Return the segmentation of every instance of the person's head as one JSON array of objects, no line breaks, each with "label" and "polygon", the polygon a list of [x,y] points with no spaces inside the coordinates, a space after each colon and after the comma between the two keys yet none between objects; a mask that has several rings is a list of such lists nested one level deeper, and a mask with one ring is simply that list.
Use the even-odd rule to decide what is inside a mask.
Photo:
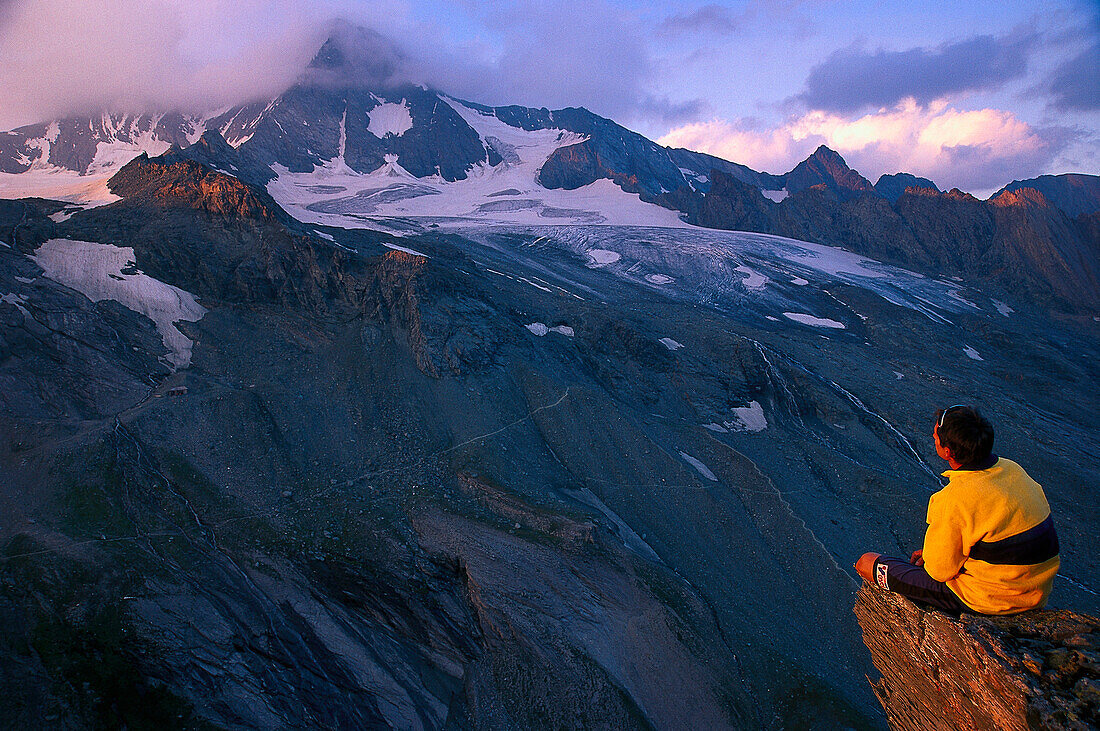
[{"label": "person's head", "polygon": [[992,453],[994,442],[994,430],[991,423],[982,416],[976,409],[963,405],[956,405],[945,409],[937,410],[935,417],[934,438],[939,456],[949,461],[963,466],[978,464],[988,459]]}]

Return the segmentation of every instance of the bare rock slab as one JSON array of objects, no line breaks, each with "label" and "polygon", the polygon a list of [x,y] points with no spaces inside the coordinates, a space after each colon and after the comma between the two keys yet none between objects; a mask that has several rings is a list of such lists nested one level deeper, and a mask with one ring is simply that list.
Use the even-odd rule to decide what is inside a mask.
[{"label": "bare rock slab", "polygon": [[1037,610],[1009,617],[962,616],[958,620],[941,612],[924,609],[895,594],[864,583],[858,593],[855,611],[873,662],[883,677],[870,683],[885,710],[891,727],[898,730],[958,729],[962,730],[1059,729],[1087,729],[1100,727],[1100,620],[1067,610]]}]

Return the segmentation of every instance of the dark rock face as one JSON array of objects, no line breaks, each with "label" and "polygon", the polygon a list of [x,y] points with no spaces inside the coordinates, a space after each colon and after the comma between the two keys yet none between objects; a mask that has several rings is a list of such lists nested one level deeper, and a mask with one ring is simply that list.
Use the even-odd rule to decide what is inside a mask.
[{"label": "dark rock face", "polygon": [[726,228],[745,231],[768,232],[775,226],[774,205],[764,197],[756,186],[714,170],[711,174],[711,188],[703,201],[698,220],[701,225],[713,228]]},{"label": "dark rock face", "polygon": [[661,196],[681,190],[690,193],[700,193],[709,189],[711,182],[707,176],[712,168],[730,176],[763,187],[776,184],[777,178],[712,156],[680,149],[664,148],[639,135],[584,109],[571,108],[549,112],[510,107],[494,111],[502,120],[525,129],[559,128],[588,136],[588,141],[559,149],[552,154],[540,171],[539,182],[547,188],[575,189],[601,179],[610,179],[626,191],[641,194],[643,200],[662,203]]},{"label": "dark rock face", "polygon": [[996,221],[988,205],[970,195],[954,189],[944,194],[938,194],[925,187],[907,191],[895,202],[894,207],[910,231],[917,244],[908,255],[907,259],[927,270],[934,270],[950,275],[976,274],[996,271],[994,244]]},{"label": "dark rock face", "polygon": [[820,185],[834,192],[840,200],[848,200],[867,192],[874,192],[874,186],[857,172],[849,168],[842,157],[834,151],[822,145],[804,161],[798,165],[784,176],[786,188],[792,194]]},{"label": "dark rock face", "polygon": [[997,224],[996,246],[1002,253],[1004,265],[1018,280],[1025,280],[1027,272],[1035,272],[1039,280],[1049,286],[1056,298],[1066,301],[1077,301],[1093,309],[1100,309],[1100,240],[1089,238],[1090,228],[1079,225],[1047,200],[1043,194],[1031,188],[1022,188],[1013,192],[1005,191],[989,201]]},{"label": "dark rock face", "polygon": [[1045,175],[1032,179],[1012,182],[992,197],[991,200],[1006,192],[1015,192],[1025,188],[1031,188],[1041,193],[1045,198],[1072,218],[1085,214],[1092,214],[1100,212],[1100,176],[1080,174],[1065,174],[1061,175]]},{"label": "dark rock face", "polygon": [[874,191],[893,204],[909,188],[923,188],[939,192],[939,189],[932,180],[907,173],[898,173],[893,175],[883,174],[874,185]]},{"label": "dark rock face", "polygon": [[858,592],[855,610],[874,663],[883,677],[871,683],[894,729],[913,731],[928,729],[1086,729],[1100,725],[1100,620],[1066,610],[1052,611],[1036,610],[1009,617],[983,617],[967,615],[955,620],[940,612],[922,609],[897,595],[866,584]]}]

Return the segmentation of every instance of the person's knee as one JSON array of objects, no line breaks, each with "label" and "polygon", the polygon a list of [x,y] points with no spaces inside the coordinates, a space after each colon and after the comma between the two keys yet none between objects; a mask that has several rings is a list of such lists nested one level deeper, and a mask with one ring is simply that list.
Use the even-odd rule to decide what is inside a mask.
[{"label": "person's knee", "polygon": [[872,583],[874,582],[874,576],[873,574],[875,562],[881,554],[869,552],[862,555],[857,562],[855,566],[858,574],[865,580]]}]

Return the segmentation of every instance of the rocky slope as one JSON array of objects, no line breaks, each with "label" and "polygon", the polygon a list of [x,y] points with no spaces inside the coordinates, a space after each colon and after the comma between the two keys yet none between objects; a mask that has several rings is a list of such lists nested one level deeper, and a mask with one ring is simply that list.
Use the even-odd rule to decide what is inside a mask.
[{"label": "rocky slope", "polygon": [[[4,473],[0,607],[3,614],[3,725],[78,728],[112,726],[401,728],[680,727],[738,728],[759,722],[735,649],[722,639],[710,604],[676,573],[627,549],[600,510],[544,493],[526,494],[476,441],[468,448],[447,434],[473,420],[491,424],[499,410],[531,410],[556,394],[557,385],[499,350],[525,341],[496,333],[506,316],[456,272],[426,269],[427,258],[382,248],[376,235],[354,236],[360,255],[289,227],[260,192],[192,161],[137,159],[111,181],[123,201],[55,223],[51,204],[5,203],[0,288],[24,293],[0,303],[1,469]],[[96,303],[48,279],[28,256],[45,240],[68,236],[127,244],[144,271],[196,291],[210,311],[187,332],[199,342],[191,370],[174,374],[158,361],[164,347],[147,319],[108,300]],[[483,373],[496,364],[495,389],[517,377],[524,387],[475,411],[441,376]]]},{"label": "rocky slope", "polygon": [[926,729],[1085,729],[1100,726],[1100,620],[1067,610],[1039,610],[1008,617],[991,618],[967,615],[955,620],[942,613],[921,608],[896,595],[865,583],[858,593],[855,610],[874,664],[882,676],[872,684],[893,729],[919,731]]}]

